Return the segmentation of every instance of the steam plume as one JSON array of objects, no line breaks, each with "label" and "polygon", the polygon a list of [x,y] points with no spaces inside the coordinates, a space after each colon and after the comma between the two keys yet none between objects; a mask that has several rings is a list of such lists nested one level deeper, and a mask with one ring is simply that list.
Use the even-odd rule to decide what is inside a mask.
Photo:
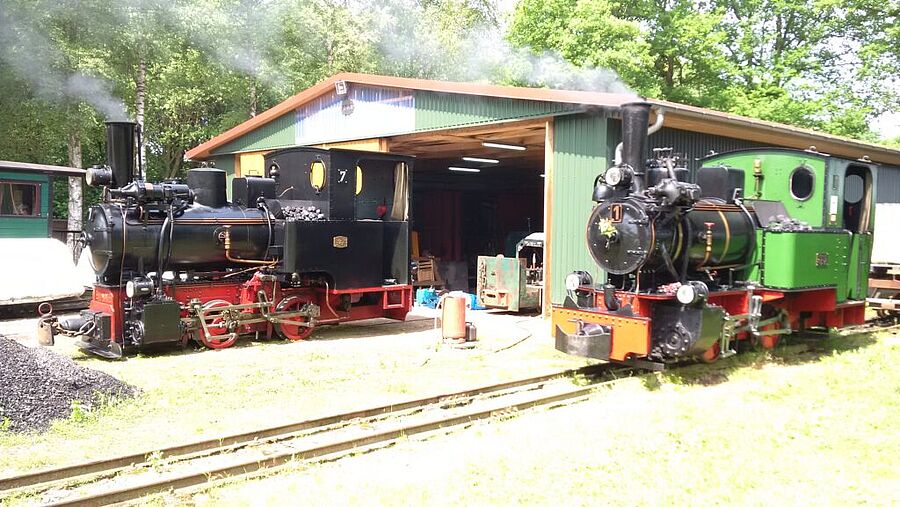
[{"label": "steam plume", "polygon": [[15,15],[4,4],[0,4],[0,58],[14,69],[18,75],[31,82],[39,96],[49,100],[60,101],[65,98],[72,98],[82,100],[90,104],[110,120],[119,121],[126,119],[124,103],[113,95],[110,84],[105,80],[79,72],[69,72],[61,70],[59,63],[65,59],[52,45],[49,40],[34,29],[34,25]]}]

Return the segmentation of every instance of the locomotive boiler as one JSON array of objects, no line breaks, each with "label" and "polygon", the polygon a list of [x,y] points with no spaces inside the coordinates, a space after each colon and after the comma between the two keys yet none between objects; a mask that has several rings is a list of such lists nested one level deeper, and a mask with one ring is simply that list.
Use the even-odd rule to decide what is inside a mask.
[{"label": "locomotive boiler", "polygon": [[214,349],[232,346],[240,335],[279,336],[292,340],[305,339],[317,325],[380,317],[404,320],[412,304],[408,255],[408,198],[411,158],[387,154],[299,147],[272,152],[265,157],[265,176],[233,178],[232,201],[228,201],[226,172],[207,167],[188,170],[186,181],[147,182],[135,174],[136,124],[119,122],[107,124],[107,165],[87,170],[87,184],[103,187],[103,202],[90,208],[81,240],[90,250],[90,260],[97,277],[90,309],[68,319],[45,314],[39,325],[41,343],[52,345],[56,334],[74,335],[85,350],[106,357],[121,357],[126,350],[156,344],[197,342]]},{"label": "locomotive boiler", "polygon": [[[622,105],[622,157],[595,180],[592,197],[595,203],[586,228],[586,247],[607,280],[597,284],[586,270],[573,272],[566,279],[567,298],[551,310],[557,349],[572,354],[657,368],[684,359],[712,360],[733,353],[741,342],[773,347],[781,336],[798,329],[839,327],[863,322],[866,279],[872,242],[875,166],[866,160],[842,160],[811,150],[751,149],[708,156],[693,176],[666,150],[656,150],[657,156],[647,161],[646,153],[651,105],[641,102]],[[657,112],[657,123],[661,124],[664,114]]]}]

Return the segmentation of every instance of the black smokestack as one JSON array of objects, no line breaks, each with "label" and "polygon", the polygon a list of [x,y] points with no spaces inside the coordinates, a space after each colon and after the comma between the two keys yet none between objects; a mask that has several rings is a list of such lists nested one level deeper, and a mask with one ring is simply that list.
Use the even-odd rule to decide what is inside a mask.
[{"label": "black smokestack", "polygon": [[107,165],[112,169],[113,177],[112,187],[122,188],[134,179],[135,170],[136,136],[137,124],[133,122],[107,122]]},{"label": "black smokestack", "polygon": [[622,123],[622,141],[623,145],[622,158],[623,163],[632,167],[636,174],[635,180],[643,184],[643,176],[645,169],[649,119],[651,104],[644,102],[634,102],[621,105]]}]

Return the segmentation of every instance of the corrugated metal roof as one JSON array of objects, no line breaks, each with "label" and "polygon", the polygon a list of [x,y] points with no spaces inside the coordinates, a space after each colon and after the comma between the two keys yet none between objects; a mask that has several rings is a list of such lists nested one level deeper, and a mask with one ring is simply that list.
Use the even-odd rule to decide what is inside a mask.
[{"label": "corrugated metal roof", "polygon": [[[571,104],[582,108],[613,107],[639,99],[635,95],[502,86],[473,83],[463,83],[350,73],[342,73],[331,77],[288,99],[259,115],[188,151],[185,157],[189,159],[204,159],[214,150],[294,110],[313,99],[333,89],[337,81],[377,86],[464,95]],[[749,140],[770,144],[775,140],[780,140],[780,145],[798,148],[816,145],[819,151],[851,158],[867,155],[876,162],[900,166],[900,151],[880,146],[791,126],[654,99],[646,99],[652,104],[665,109],[671,125],[681,129]]]}]

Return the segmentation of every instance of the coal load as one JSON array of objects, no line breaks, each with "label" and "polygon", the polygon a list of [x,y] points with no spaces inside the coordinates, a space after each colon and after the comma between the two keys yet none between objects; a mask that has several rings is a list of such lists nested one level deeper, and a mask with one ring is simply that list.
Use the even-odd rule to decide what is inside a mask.
[{"label": "coal load", "polygon": [[75,404],[89,411],[103,398],[110,399],[130,397],[136,395],[136,389],[105,373],[79,366],[70,359],[41,348],[31,348],[0,336],[0,428],[18,432],[47,430],[53,420],[69,418]]},{"label": "coal load", "polygon": [[320,221],[325,219],[325,216],[320,209],[314,206],[304,206],[300,207],[290,206],[286,206],[282,208],[285,219],[289,221]]}]

